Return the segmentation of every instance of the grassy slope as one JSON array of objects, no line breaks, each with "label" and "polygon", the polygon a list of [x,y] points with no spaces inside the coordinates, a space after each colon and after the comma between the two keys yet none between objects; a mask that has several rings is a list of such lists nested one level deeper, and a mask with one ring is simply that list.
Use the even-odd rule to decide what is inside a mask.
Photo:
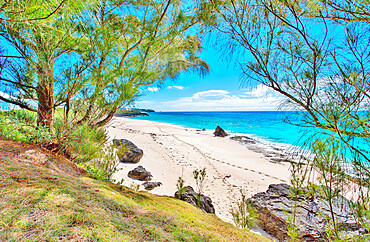
[{"label": "grassy slope", "polygon": [[[266,239],[235,227],[218,219],[215,215],[205,214],[189,204],[173,198],[156,196],[145,192],[136,192],[124,187],[95,180],[82,175],[76,175],[80,172],[65,160],[46,153],[36,147],[13,142],[0,140],[0,241],[35,241],[46,240],[50,241],[61,240],[86,241],[146,241],[150,240],[169,241],[266,241]],[[32,153],[28,150],[37,150]]]}]

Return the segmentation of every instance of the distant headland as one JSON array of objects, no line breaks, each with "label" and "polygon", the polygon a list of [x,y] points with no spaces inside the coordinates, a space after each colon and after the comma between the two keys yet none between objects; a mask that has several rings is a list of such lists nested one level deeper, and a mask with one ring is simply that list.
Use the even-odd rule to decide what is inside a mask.
[{"label": "distant headland", "polygon": [[149,116],[148,113],[155,112],[154,110],[150,109],[138,109],[134,108],[136,109],[121,109],[117,110],[117,111],[114,116],[117,117],[132,117],[145,116]]}]

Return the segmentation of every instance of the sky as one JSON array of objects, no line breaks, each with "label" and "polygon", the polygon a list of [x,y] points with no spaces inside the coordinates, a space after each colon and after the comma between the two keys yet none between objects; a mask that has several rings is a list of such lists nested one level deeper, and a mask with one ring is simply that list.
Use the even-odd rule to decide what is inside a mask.
[{"label": "sky", "polygon": [[210,73],[204,77],[190,73],[185,73],[181,74],[178,80],[168,81],[160,86],[153,85],[148,87],[143,91],[143,95],[135,103],[135,108],[148,108],[157,111],[273,111],[277,109],[281,99],[277,94],[261,84],[255,83],[251,83],[247,85],[243,85],[240,69],[236,68],[234,63],[223,60],[222,56],[215,50],[208,46],[203,49],[201,56],[210,66]]},{"label": "sky", "polygon": [[146,88],[142,93],[143,95],[134,103],[134,107],[138,108],[153,109],[156,111],[272,111],[276,110],[280,100],[276,94],[263,85],[256,83],[246,85],[242,85],[240,68],[239,70],[233,61],[227,61],[210,45],[206,45],[203,50],[201,56],[210,65],[210,73],[203,77],[197,74],[189,73],[185,73],[181,74],[179,79],[166,82],[160,86],[153,85]]}]

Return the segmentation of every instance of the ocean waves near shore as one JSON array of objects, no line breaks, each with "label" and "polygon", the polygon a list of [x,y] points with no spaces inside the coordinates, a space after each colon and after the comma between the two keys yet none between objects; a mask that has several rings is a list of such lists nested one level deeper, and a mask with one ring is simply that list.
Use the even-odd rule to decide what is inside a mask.
[{"label": "ocean waves near shore", "polygon": [[160,112],[152,113],[146,117],[135,117],[135,119],[145,120],[168,123],[179,125],[189,128],[199,129],[205,129],[211,132],[219,125],[231,135],[230,139],[237,142],[241,143],[249,149],[262,154],[272,162],[275,163],[306,160],[308,155],[304,148],[304,136],[308,134],[308,131],[294,125],[289,124],[288,122],[293,122],[297,123],[299,120],[299,112],[267,111],[269,112]]},{"label": "ocean waves near shore", "polygon": [[299,146],[303,146],[304,136],[308,131],[297,126],[287,123],[288,121],[295,123],[299,122],[299,112],[266,111],[264,112],[251,112],[160,112],[152,113],[146,117],[134,117],[138,119],[155,121],[175,124],[198,129],[205,129],[214,130],[217,126],[221,126],[225,130],[230,133],[238,134],[258,140],[264,143],[264,141],[269,142]]},{"label": "ocean waves near shore", "polygon": [[[221,126],[227,133],[231,134],[230,139],[237,142],[241,143],[249,149],[265,156],[271,163],[283,163],[293,161],[305,162],[312,159],[312,155],[307,149],[305,142],[315,134],[316,129],[302,128],[291,123],[299,124],[301,119],[301,112],[285,111],[244,111],[242,112],[162,112],[150,113],[150,115],[145,117],[133,117],[136,119],[160,122],[174,124],[186,127],[200,130],[205,129],[209,132],[213,132],[217,126]],[[360,176],[351,170],[353,170],[350,163],[344,161],[342,166],[346,168],[348,175],[357,177]],[[367,143],[363,148],[369,148]]]}]

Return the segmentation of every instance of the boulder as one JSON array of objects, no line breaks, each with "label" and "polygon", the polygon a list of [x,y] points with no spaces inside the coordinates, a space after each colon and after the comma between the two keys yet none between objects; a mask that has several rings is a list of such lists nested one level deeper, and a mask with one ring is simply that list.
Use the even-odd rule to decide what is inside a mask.
[{"label": "boulder", "polygon": [[126,151],[120,152],[119,157],[119,161],[125,163],[138,163],[142,157],[143,155],[143,150],[139,149],[135,144],[128,140],[124,139],[114,139],[113,142],[116,146],[117,147],[125,146],[124,147],[128,150]]},{"label": "boulder", "polygon": [[160,186],[161,185],[163,184],[160,182],[146,182],[142,184],[146,190],[153,190],[155,188]]},{"label": "boulder", "polygon": [[217,126],[215,132],[213,134],[216,136],[220,137],[224,137],[228,135],[220,126]]},{"label": "boulder", "polygon": [[[294,201],[290,191],[290,186],[286,184],[271,184],[266,192],[258,193],[248,200],[256,207],[258,214],[258,223],[265,231],[281,241],[289,240],[288,232],[286,223],[292,216]],[[322,197],[318,195],[314,198],[308,195],[307,190],[302,189],[301,194],[296,204],[296,224],[299,229],[299,241],[327,241],[325,230],[328,226],[325,218],[331,216],[328,202]],[[333,200],[334,213],[337,223],[342,230],[340,234],[343,238],[355,236],[366,231],[358,226],[355,219],[350,210],[351,202],[340,195]]]},{"label": "boulder", "polygon": [[145,167],[139,166],[134,169],[130,171],[129,170],[128,177],[142,181],[150,181],[152,178],[152,176],[150,172],[146,171]]},{"label": "boulder", "polygon": [[[175,197],[187,202],[193,205],[194,206],[198,207],[197,204],[197,199],[198,193],[195,192],[191,186],[187,186],[185,190],[181,195],[181,197],[179,197],[179,195],[178,190],[175,194]],[[201,193],[200,200],[201,210],[207,213],[215,213],[215,211],[211,198],[208,197],[202,194]]]}]

